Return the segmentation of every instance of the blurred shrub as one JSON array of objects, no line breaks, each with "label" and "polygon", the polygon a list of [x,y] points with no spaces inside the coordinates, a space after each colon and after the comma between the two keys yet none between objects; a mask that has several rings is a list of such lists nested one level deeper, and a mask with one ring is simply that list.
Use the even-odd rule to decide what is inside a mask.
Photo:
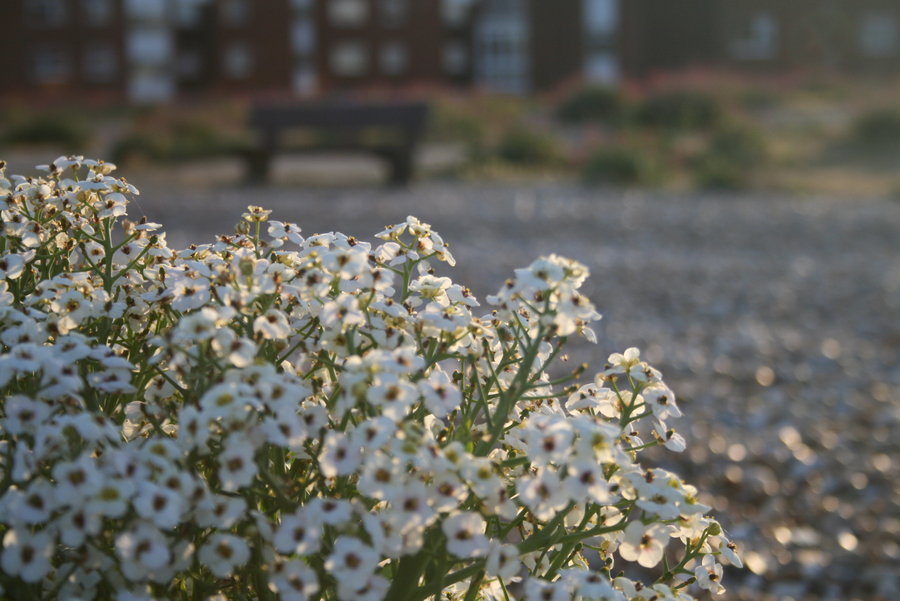
[{"label": "blurred shrub", "polygon": [[2,141],[8,145],[58,145],[71,152],[84,152],[84,148],[90,139],[90,130],[86,123],[76,115],[64,113],[31,114],[20,119],[14,119],[2,136]]},{"label": "blurred shrub", "polygon": [[737,125],[728,125],[716,130],[713,134],[709,144],[708,153],[719,158],[749,167],[756,167],[765,163],[769,155],[765,137],[757,130],[747,126]]},{"label": "blurred shrub", "polygon": [[629,147],[601,147],[593,152],[582,169],[582,180],[589,184],[638,185],[646,185],[658,180],[659,170],[655,160],[646,150]]},{"label": "blurred shrub", "polygon": [[712,135],[706,149],[691,162],[695,184],[700,188],[715,189],[742,189],[749,186],[760,168],[768,162],[769,154],[765,137],[757,130],[745,125],[729,124],[716,130]]},{"label": "blurred shrub", "polygon": [[498,157],[505,162],[518,165],[528,165],[532,166],[553,164],[559,162],[562,154],[556,139],[550,135],[518,124],[506,132],[501,138],[496,151]]},{"label": "blurred shrub", "polygon": [[738,100],[741,106],[751,111],[764,111],[773,109],[782,104],[783,96],[769,89],[751,88],[740,92]]},{"label": "blurred shrub", "polygon": [[199,120],[185,119],[176,119],[166,127],[155,129],[145,128],[131,133],[117,142],[111,152],[111,157],[114,162],[123,163],[138,157],[158,162],[168,162],[217,156],[225,156],[241,152],[250,147],[249,137],[243,136],[230,132],[223,132],[213,125]]},{"label": "blurred shrub", "polygon": [[625,106],[624,98],[618,89],[604,86],[589,86],[577,91],[563,102],[557,109],[557,118],[568,123],[599,122],[610,124],[618,123],[623,117]]},{"label": "blurred shrub", "polygon": [[488,156],[487,130],[484,118],[462,108],[444,103],[437,102],[432,105],[432,115],[429,121],[429,130],[428,135],[431,139],[441,142],[454,142],[461,143],[465,148],[466,159],[470,162],[478,162],[483,160]]},{"label": "blurred shrub", "polygon": [[710,94],[701,91],[689,90],[672,90],[658,93],[644,100],[637,108],[634,115],[635,122],[642,126],[664,129],[683,130],[711,128],[719,123],[723,114],[723,109],[719,100]]},{"label": "blurred shrub", "polygon": [[853,123],[852,134],[852,141],[862,149],[879,151],[892,150],[900,150],[900,109],[892,108],[874,109],[862,115]]},{"label": "blurred shrub", "polygon": [[696,186],[703,189],[724,190],[736,190],[746,188],[750,183],[750,176],[748,170],[738,162],[710,154],[704,154],[694,163],[694,181]]}]

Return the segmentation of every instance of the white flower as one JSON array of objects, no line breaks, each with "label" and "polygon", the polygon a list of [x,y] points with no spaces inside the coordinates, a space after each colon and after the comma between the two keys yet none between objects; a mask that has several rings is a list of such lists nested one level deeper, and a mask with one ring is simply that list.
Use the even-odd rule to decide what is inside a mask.
[{"label": "white flower", "polygon": [[286,317],[283,312],[275,309],[271,309],[254,320],[253,327],[254,333],[258,336],[264,339],[280,339],[287,338],[291,333],[291,329]]},{"label": "white flower", "polygon": [[50,560],[54,549],[54,540],[47,531],[38,532],[33,534],[23,530],[9,529],[3,537],[3,551],[0,557],[0,566],[8,575],[17,576],[26,582],[34,583],[39,581],[48,574],[51,568]]},{"label": "white flower", "polygon": [[308,601],[319,589],[318,579],[315,572],[303,562],[296,558],[276,563],[270,575],[268,589],[277,594],[281,601]]},{"label": "white flower", "polygon": [[92,459],[87,454],[83,454],[75,462],[60,462],[55,465],[52,472],[57,484],[55,494],[61,499],[65,499],[67,503],[74,504],[80,503],[84,499],[96,493],[101,487],[103,478]]},{"label": "white flower", "polygon": [[435,512],[431,505],[430,491],[426,485],[418,480],[408,480],[402,486],[390,491],[390,495],[386,497],[390,502],[392,510],[397,514],[404,533],[414,529],[422,529],[434,521]]},{"label": "white flower", "polygon": [[721,540],[718,549],[723,559],[728,563],[739,568],[743,568],[743,563],[737,551],[737,546],[731,541],[721,536]]},{"label": "white flower", "polygon": [[662,559],[664,550],[669,538],[670,527],[656,523],[652,523],[646,526],[639,521],[632,521],[625,529],[623,539],[618,548],[621,557],[628,561],[635,561],[644,567],[649,568],[656,566]]},{"label": "white flower", "polygon": [[4,509],[3,513],[11,523],[36,524],[46,522],[62,500],[56,494],[55,487],[49,482],[45,480],[35,480],[25,490],[14,487],[10,488],[0,501],[0,508]]},{"label": "white flower", "polygon": [[500,544],[495,541],[491,541],[485,565],[485,571],[490,577],[498,578],[504,582],[508,583],[517,575],[521,567],[518,550],[515,545],[507,544]]},{"label": "white flower", "polygon": [[517,483],[517,491],[521,502],[528,507],[538,520],[545,521],[550,519],[569,504],[569,500],[565,486],[563,486],[556,472],[550,469],[541,469],[537,474],[520,478]]},{"label": "white flower", "polygon": [[0,280],[6,279],[13,280],[18,279],[23,273],[26,262],[24,256],[13,253],[8,253],[0,257]]},{"label": "white flower", "polygon": [[525,601],[570,601],[572,597],[572,593],[567,582],[560,580],[553,582],[549,582],[536,578],[529,578],[525,583],[525,592],[524,597]]},{"label": "white flower", "polygon": [[335,541],[332,552],[325,561],[325,567],[338,581],[357,582],[366,582],[373,573],[379,561],[379,555],[371,548],[358,539],[346,536],[340,536]]},{"label": "white flower", "polygon": [[683,452],[686,448],[687,443],[684,437],[672,428],[667,428],[665,423],[657,420],[653,423],[655,438],[659,441],[669,450],[676,452]]},{"label": "white flower", "polygon": [[665,420],[669,418],[677,418],[683,416],[680,410],[676,405],[674,392],[662,385],[651,385],[643,389],[640,396],[642,397],[648,408],[658,420]]},{"label": "white flower", "polygon": [[530,418],[526,426],[526,438],[528,443],[527,452],[533,463],[542,466],[565,461],[570,452],[574,434],[570,423],[563,417],[538,414]]},{"label": "white flower", "polygon": [[241,518],[246,516],[247,504],[243,497],[228,496],[212,493],[204,496],[197,507],[196,514],[197,524],[203,527],[216,527],[222,529],[229,529]]},{"label": "white flower", "polygon": [[576,501],[585,499],[602,504],[611,504],[615,498],[611,491],[609,482],[605,479],[601,465],[594,461],[586,460],[575,460],[567,466],[568,476],[563,482],[569,498]]},{"label": "white flower", "polygon": [[102,525],[101,517],[99,514],[88,512],[86,508],[78,508],[69,511],[57,519],[56,523],[59,529],[60,541],[65,545],[75,548],[80,547],[88,536],[94,536],[100,532]]},{"label": "white flower", "polygon": [[605,370],[604,374],[609,375],[625,375],[639,382],[646,382],[648,379],[647,369],[644,363],[640,362],[640,350],[634,347],[630,347],[622,353],[614,353],[609,356],[607,360],[609,367]]},{"label": "white flower", "polygon": [[121,517],[127,511],[130,498],[135,494],[135,485],[131,480],[120,478],[105,478],[103,483],[93,496],[85,505],[85,510],[90,513],[113,518]]},{"label": "white flower", "polygon": [[218,474],[223,490],[230,492],[234,492],[250,484],[253,480],[257,472],[257,467],[254,461],[255,450],[252,444],[245,440],[239,440],[237,434],[227,437],[223,443],[223,450],[218,459],[219,467]]},{"label": "white flower", "polygon": [[709,590],[715,594],[719,594],[724,593],[725,589],[721,582],[723,574],[723,569],[721,565],[717,563],[712,555],[705,555],[702,560],[701,564],[694,569],[694,573],[698,586],[703,589]]},{"label": "white flower", "polygon": [[361,463],[362,459],[361,449],[354,442],[351,438],[339,432],[332,431],[326,434],[318,460],[321,473],[327,477],[333,477],[347,475],[354,473]]},{"label": "white flower", "polygon": [[323,497],[315,497],[308,502],[303,508],[309,518],[315,522],[338,527],[342,526],[349,522],[353,516],[353,508],[350,502],[346,500]]},{"label": "white flower", "polygon": [[45,420],[51,413],[51,407],[43,402],[32,399],[22,395],[11,395],[5,398],[4,408],[5,416],[2,420],[3,427],[9,434],[18,435],[28,432],[33,433],[37,426]]},{"label": "white flower", "polygon": [[295,513],[283,515],[281,523],[275,531],[273,541],[273,545],[279,552],[287,554],[309,555],[318,551],[321,545],[322,525],[319,521],[310,519],[308,512],[302,509]]},{"label": "white flower", "polygon": [[145,522],[140,522],[134,530],[127,530],[116,536],[115,545],[117,554],[121,560],[121,566],[126,576],[133,580],[142,580],[148,577],[149,573],[160,569],[167,565],[172,558],[169,542],[155,526]]},{"label": "white flower", "polygon": [[451,377],[439,368],[435,368],[426,379],[421,380],[417,385],[422,396],[426,407],[430,413],[439,418],[444,418],[452,411],[458,408],[462,399],[461,391],[452,383]]},{"label": "white flower", "polygon": [[351,580],[338,580],[337,597],[343,601],[381,601],[386,594],[390,586],[390,582],[382,576],[371,575],[361,586],[359,582]]},{"label": "white flower", "polygon": [[447,551],[456,557],[465,558],[479,557],[486,555],[489,547],[488,540],[484,533],[486,526],[484,519],[479,514],[472,512],[461,512],[453,515],[444,520],[442,524],[442,530],[447,538]]},{"label": "white flower", "polygon": [[198,555],[199,561],[204,565],[218,578],[226,578],[232,575],[235,569],[244,565],[250,557],[250,550],[245,540],[234,535],[222,533],[216,533],[210,537],[200,549]]},{"label": "white flower", "polygon": [[366,394],[367,400],[375,407],[380,408],[383,415],[396,422],[402,420],[410,408],[417,400],[418,395],[415,387],[411,384],[392,375],[383,374],[379,383],[369,388]]},{"label": "white flower", "polygon": [[599,573],[578,568],[561,571],[561,575],[562,579],[570,583],[576,595],[585,600],[600,601],[626,601],[625,595],[613,587],[612,583]]}]

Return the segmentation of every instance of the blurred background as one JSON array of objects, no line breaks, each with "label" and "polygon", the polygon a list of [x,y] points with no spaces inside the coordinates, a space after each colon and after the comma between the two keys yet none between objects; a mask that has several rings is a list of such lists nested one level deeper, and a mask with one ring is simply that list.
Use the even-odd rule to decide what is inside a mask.
[{"label": "blurred background", "polygon": [[112,160],[143,192],[129,213],[163,223],[173,247],[230,232],[248,202],[274,209],[273,219],[298,222],[306,233],[338,230],[364,238],[411,213],[432,224],[452,245],[460,265],[448,273],[482,298],[538,255],[556,252],[585,262],[593,271],[586,290],[604,316],[597,347],[575,346],[570,359],[601,367],[608,353],[639,345],[680,396],[689,451],[653,457],[696,484],[743,552],[746,569],[727,573],[727,600],[900,600],[900,139],[900,3],[893,0],[98,0],[3,0],[0,4],[0,154],[18,174],[67,152]]}]

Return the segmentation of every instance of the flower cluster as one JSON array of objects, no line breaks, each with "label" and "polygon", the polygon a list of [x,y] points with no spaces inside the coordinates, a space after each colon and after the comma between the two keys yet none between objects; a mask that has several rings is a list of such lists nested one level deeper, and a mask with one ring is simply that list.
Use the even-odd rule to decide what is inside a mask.
[{"label": "flower cluster", "polygon": [[[234,234],[181,250],[170,249],[158,224],[125,220],[127,199],[138,191],[113,175],[113,164],[61,156],[40,177],[0,176],[0,388],[0,596],[19,599],[195,599],[368,600],[483,599],[686,600],[694,586],[721,592],[722,563],[741,564],[732,545],[690,486],[668,471],[641,465],[640,451],[657,444],[681,452],[686,442],[669,424],[681,415],[672,392],[634,348],[613,356],[590,383],[579,385],[585,367],[562,372],[558,361],[567,336],[595,337],[589,325],[601,317],[579,289],[588,274],[584,265],[554,255],[539,259],[506,282],[484,311],[468,289],[434,273],[436,262],[455,263],[447,244],[426,224],[412,217],[379,233],[376,245],[336,232],[303,237],[298,226],[269,219],[269,211],[250,206]],[[634,578],[633,564],[644,568],[646,583]]]}]

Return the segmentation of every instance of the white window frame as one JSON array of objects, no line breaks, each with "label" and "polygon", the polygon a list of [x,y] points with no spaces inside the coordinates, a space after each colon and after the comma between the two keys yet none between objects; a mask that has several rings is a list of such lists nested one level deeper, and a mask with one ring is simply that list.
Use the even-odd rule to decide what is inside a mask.
[{"label": "white window frame", "polygon": [[332,48],[329,58],[329,65],[333,73],[341,77],[359,77],[365,75],[370,68],[371,57],[369,50],[364,42],[354,40],[352,41],[348,40],[336,43]]},{"label": "white window frame", "polygon": [[82,66],[81,70],[83,79],[88,82],[100,84],[113,82],[119,72],[119,57],[114,44],[102,42],[94,42],[88,44],[84,49],[82,56]]},{"label": "white window frame", "polygon": [[70,80],[72,75],[72,64],[71,57],[63,48],[54,46],[38,46],[33,52],[31,56],[30,75],[37,84],[55,84],[64,83]]}]

